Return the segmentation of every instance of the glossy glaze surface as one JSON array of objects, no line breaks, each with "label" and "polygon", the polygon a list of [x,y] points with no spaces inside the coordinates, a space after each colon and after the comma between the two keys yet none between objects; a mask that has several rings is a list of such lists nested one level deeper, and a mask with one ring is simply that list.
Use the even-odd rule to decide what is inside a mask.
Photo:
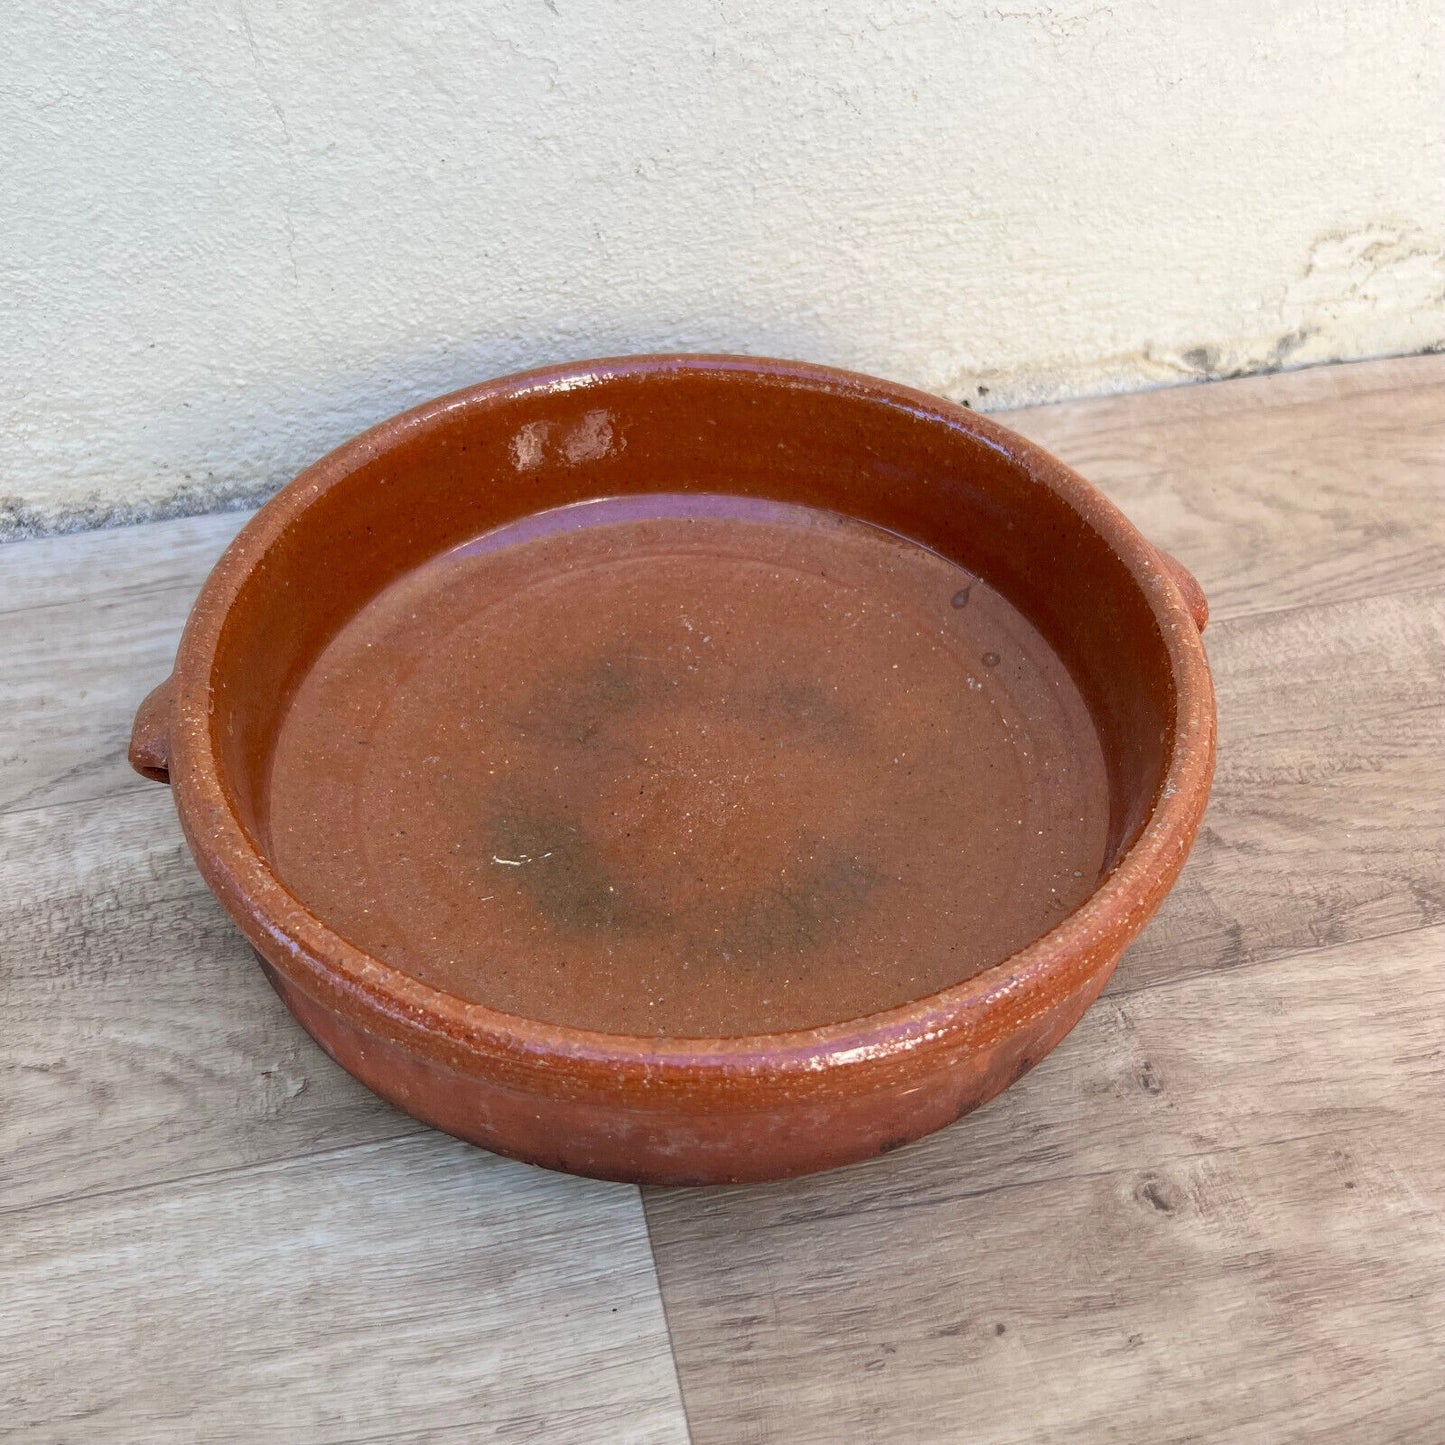
[{"label": "glossy glaze surface", "polygon": [[1026,618],[983,580],[910,541],[832,513],[723,497],[661,494],[546,512],[449,552],[393,583],[344,626],[305,676],[279,730],[270,778],[267,838],[280,875],[302,901],[375,956],[453,995],[544,1022],[629,1034],[730,1035],[813,1027],[877,1012],[960,982],[1043,934],[1093,891],[1105,859],[1109,805],[1103,754],[1085,703],[1057,655]]},{"label": "glossy glaze surface", "polygon": [[[802,363],[734,357],[647,356],[574,364],[495,381],[437,400],[373,429],[315,464],[255,516],[215,567],[187,623],[172,680],[149,698],[138,719],[131,758],[149,776],[171,780],[182,826],[202,874],[260,954],[281,997],[333,1057],[398,1106],[467,1140],[551,1167],[610,1178],[678,1183],[769,1179],[833,1166],[893,1148],[977,1107],[1016,1079],[1071,1029],[1179,874],[1204,810],[1214,759],[1213,693],[1199,631],[1208,613],[1193,578],[1147,543],[1098,492],[1052,457],[994,422],[905,387]],[[1079,907],[1007,957],[941,990],[856,1018],[804,1028],[704,1037],[608,1032],[509,1013],[423,979],[361,945],[286,883],[269,840],[276,744],[293,701],[349,622],[444,554],[538,514],[604,497],[645,499],[680,491],[833,512],[910,539],[987,583],[1043,637],[1086,701],[1108,781],[1102,874]],[[549,660],[541,646],[519,669],[524,706]]]}]

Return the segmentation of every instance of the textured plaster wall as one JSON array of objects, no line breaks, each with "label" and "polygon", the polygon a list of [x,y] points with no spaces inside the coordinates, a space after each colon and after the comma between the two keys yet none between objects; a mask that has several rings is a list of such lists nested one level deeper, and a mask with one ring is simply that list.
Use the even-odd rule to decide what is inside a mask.
[{"label": "textured plaster wall", "polygon": [[0,73],[0,529],[15,533],[258,499],[336,442],[413,401],[469,381],[549,359],[663,347],[791,354],[878,372],[990,407],[1336,358],[1415,350],[1445,343],[1445,7],[1436,0],[980,0],[847,0],[790,6],[767,0],[455,0],[386,5],[355,0],[180,0],[11,7]]}]

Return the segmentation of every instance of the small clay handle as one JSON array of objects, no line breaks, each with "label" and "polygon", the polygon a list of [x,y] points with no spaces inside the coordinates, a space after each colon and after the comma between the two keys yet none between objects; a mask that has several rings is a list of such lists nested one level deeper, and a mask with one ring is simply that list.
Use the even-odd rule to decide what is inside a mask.
[{"label": "small clay handle", "polygon": [[140,774],[154,781],[169,784],[168,752],[172,709],[172,679],[168,678],[148,694],[137,710],[128,753],[129,764]]},{"label": "small clay handle", "polygon": [[1185,566],[1169,554],[1160,550],[1159,555],[1165,568],[1181,592],[1198,630],[1202,632],[1206,628],[1209,618],[1209,604],[1202,588],[1197,580]]}]

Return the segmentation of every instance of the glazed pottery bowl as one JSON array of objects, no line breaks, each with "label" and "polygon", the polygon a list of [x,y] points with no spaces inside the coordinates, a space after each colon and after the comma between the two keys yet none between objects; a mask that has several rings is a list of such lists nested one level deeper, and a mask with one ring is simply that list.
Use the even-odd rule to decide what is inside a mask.
[{"label": "glazed pottery bowl", "polygon": [[1070,469],[995,422],[926,394],[809,364],[718,356],[648,356],[561,366],[484,384],[428,403],[349,442],[299,476],[247,524],[208,578],[185,628],[173,674],[140,708],[130,756],[140,772],[169,784],[195,862],[293,1013],[335,1061],[416,1118],[492,1150],[579,1175],[667,1183],[761,1180],[829,1168],[894,1148],[949,1123],[1006,1088],[1060,1041],[1095,998],[1182,868],[1206,802],[1214,758],[1214,696],[1200,634],[1208,613],[1196,582]]}]

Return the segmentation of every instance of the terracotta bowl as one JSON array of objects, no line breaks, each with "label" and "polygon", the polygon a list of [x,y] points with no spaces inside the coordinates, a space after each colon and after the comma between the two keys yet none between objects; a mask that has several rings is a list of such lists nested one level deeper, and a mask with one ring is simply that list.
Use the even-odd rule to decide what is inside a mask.
[{"label": "terracotta bowl", "polygon": [[184,632],[173,675],[140,708],[130,758],[143,774],[169,783],[195,861],[293,1013],[335,1061],[416,1118],[487,1148],[554,1169],[619,1180],[677,1183],[761,1180],[821,1170],[890,1150],[953,1121],[1016,1081],[1073,1027],[1179,874],[1203,813],[1214,764],[1214,708],[1199,586],[1074,472],[1003,426],[930,395],[814,365],[719,356],[648,356],[561,366],[484,384],[429,403],[361,435],[301,474],[246,525],[207,579]]}]

